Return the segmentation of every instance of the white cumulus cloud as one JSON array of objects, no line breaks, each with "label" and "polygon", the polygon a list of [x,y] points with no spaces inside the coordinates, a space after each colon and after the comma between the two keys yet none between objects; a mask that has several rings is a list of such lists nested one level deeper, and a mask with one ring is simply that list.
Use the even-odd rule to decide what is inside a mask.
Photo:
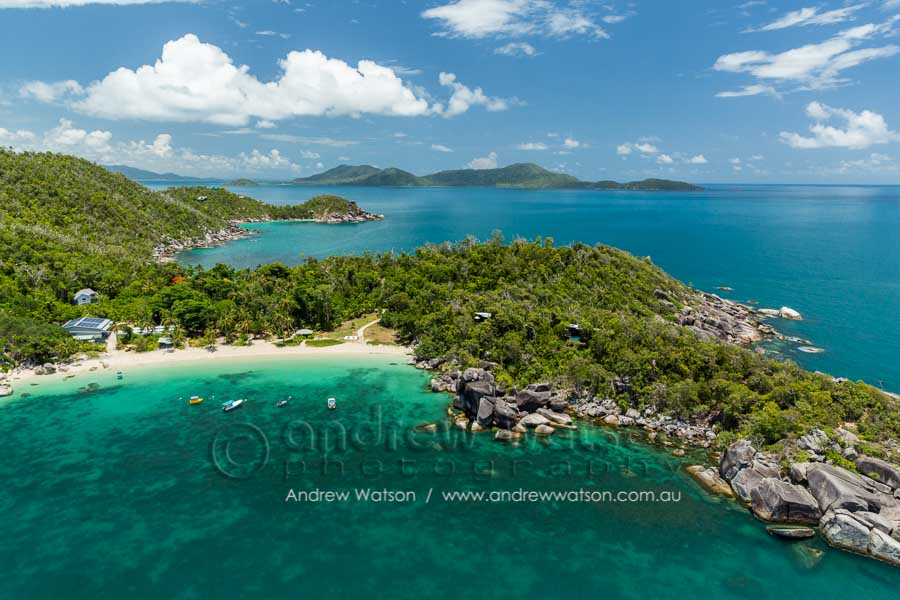
[{"label": "white cumulus cloud", "polygon": [[498,156],[496,152],[491,152],[488,156],[480,158],[476,158],[469,162],[467,166],[472,169],[481,170],[498,168]]},{"label": "white cumulus cloud", "polygon": [[221,48],[201,41],[195,34],[188,34],[164,44],[161,57],[153,64],[132,69],[121,67],[85,88],[73,81],[53,83],[31,82],[22,88],[21,93],[45,101],[52,101],[64,95],[81,95],[71,106],[84,114],[113,119],[136,119],[179,122],[205,122],[229,126],[243,126],[256,119],[259,127],[265,128],[282,119],[307,116],[360,116],[365,114],[409,117],[436,114],[451,117],[464,113],[472,106],[480,105],[492,111],[508,108],[508,101],[486,95],[481,88],[472,89],[458,81],[454,74],[441,73],[440,84],[454,90],[445,108],[440,102],[430,107],[427,92],[410,88],[392,69],[368,60],[360,60],[355,67],[314,50],[292,51],[279,62],[279,78],[265,82],[251,74],[249,67],[236,65]]},{"label": "white cumulus cloud", "polygon": [[459,82],[455,74],[440,72],[439,79],[441,85],[450,88],[453,92],[446,106],[435,104],[432,108],[433,112],[449,118],[467,112],[472,106],[481,105],[491,112],[506,110],[510,103],[504,99],[487,96],[480,87],[473,89]]},{"label": "white cumulus cloud", "polygon": [[[846,109],[834,108],[818,102],[811,102],[806,110],[808,116],[816,121],[809,129],[811,136],[806,136],[793,132],[780,132],[780,139],[792,147],[802,149],[812,149],[834,147],[857,149],[867,148],[873,145],[900,141],[900,134],[889,129],[887,122],[882,115],[868,110],[857,113]],[[843,121],[844,128],[838,127],[824,123],[833,119]]]},{"label": "white cumulus cloud", "polygon": [[689,158],[687,162],[690,164],[707,164],[708,162],[704,155],[700,154]]},{"label": "white cumulus cloud", "polygon": [[[171,134],[159,133],[150,143],[143,140],[115,141],[111,132],[103,130],[87,130],[79,128],[70,120],[60,119],[57,125],[41,134],[23,130],[11,131],[0,127],[0,144],[9,146],[18,151],[49,151],[74,155],[103,164],[122,164],[159,172],[175,172],[188,175],[215,177],[225,177],[246,174],[285,174],[298,172],[302,168],[277,149],[263,151],[255,149],[232,156],[197,153],[188,148],[176,147]],[[318,157],[315,153],[302,152],[303,158]]]}]

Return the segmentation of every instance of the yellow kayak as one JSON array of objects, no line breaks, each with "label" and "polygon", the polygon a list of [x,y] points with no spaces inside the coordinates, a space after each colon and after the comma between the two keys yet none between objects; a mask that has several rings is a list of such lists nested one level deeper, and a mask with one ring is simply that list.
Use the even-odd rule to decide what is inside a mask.
[{"label": "yellow kayak", "polygon": [[198,397],[196,396],[192,396],[189,401],[190,404],[193,405],[199,404],[203,402],[203,398]]}]

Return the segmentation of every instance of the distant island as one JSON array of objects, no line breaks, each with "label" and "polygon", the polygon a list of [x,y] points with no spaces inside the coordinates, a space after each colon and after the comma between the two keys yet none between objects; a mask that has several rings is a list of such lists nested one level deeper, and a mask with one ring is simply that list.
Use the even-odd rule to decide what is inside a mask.
[{"label": "distant island", "polygon": [[539,189],[589,189],[643,191],[696,191],[704,189],[690,183],[660,179],[652,179],[623,183],[608,181],[587,182],[570,175],[550,171],[536,164],[528,163],[517,163],[506,167],[494,169],[466,169],[442,171],[421,177],[397,168],[380,169],[369,165],[342,165],[316,175],[292,180],[291,185],[390,187],[485,187]]},{"label": "distant island", "polygon": [[[532,163],[517,163],[502,168],[445,170],[422,177],[398,168],[381,169],[370,165],[342,165],[318,174],[281,183],[280,185],[313,186],[406,187],[478,187],[532,189],[583,189],[637,191],[699,191],[704,188],[685,182],[654,178],[622,183],[610,180],[592,182],[580,180],[570,175],[554,172]],[[123,174],[134,181],[188,183],[208,180],[171,173],[159,173],[122,165],[113,165],[103,167],[111,171]],[[259,187],[260,182],[243,177],[225,181],[221,185],[232,187]]]},{"label": "distant island", "polygon": [[120,173],[133,180],[140,181],[188,182],[192,182],[203,181],[203,179],[195,177],[185,176],[173,173],[160,173],[123,165],[104,165],[103,167],[108,170],[116,173]]}]

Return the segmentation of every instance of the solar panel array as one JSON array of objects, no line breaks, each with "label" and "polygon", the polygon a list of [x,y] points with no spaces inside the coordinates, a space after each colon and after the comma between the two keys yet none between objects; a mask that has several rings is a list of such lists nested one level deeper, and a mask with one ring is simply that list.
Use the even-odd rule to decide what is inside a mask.
[{"label": "solar panel array", "polygon": [[83,317],[79,322],[79,326],[92,327],[97,327],[105,323],[106,319],[87,317]]},{"label": "solar panel array", "polygon": [[78,328],[101,329],[110,322],[108,319],[91,317],[82,317],[80,318],[71,320],[64,325],[65,327]]}]

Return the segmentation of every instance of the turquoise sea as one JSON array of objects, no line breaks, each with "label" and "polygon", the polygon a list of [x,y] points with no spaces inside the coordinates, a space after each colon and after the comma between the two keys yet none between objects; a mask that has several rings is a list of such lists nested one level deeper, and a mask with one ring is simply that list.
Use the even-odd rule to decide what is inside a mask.
[{"label": "turquoise sea", "polygon": [[700,193],[655,193],[554,190],[538,191],[466,188],[314,188],[266,185],[232,190],[275,204],[294,204],[320,193],[336,193],[359,202],[364,209],[386,214],[386,221],[333,227],[308,223],[275,223],[252,226],[263,234],[218,248],[191,251],[178,257],[183,262],[210,266],[219,261],[247,268],[273,261],[296,264],[305,258],[373,251],[408,251],[424,243],[463,239],[470,234],[485,240],[497,229],[507,237],[552,237],[558,243],[606,243],[648,257],[678,279],[735,300],[759,302],[760,307],[790,306],[805,315],[802,323],[775,321],[775,326],[787,335],[804,338],[826,351],[820,355],[798,352],[799,344],[782,344],[769,349],[810,369],[867,381],[890,391],[900,391],[900,223],[900,187],[764,186],[712,186]]},{"label": "turquoise sea", "polygon": [[[824,547],[819,541],[787,543],[771,538],[761,524],[733,502],[707,496],[682,472],[682,460],[613,432],[584,425],[576,435],[561,433],[543,443],[531,439],[517,447],[492,441],[491,436],[414,432],[414,426],[426,421],[443,423],[448,397],[425,392],[427,375],[390,356],[360,356],[231,361],[129,370],[121,382],[109,370],[85,374],[68,381],[43,380],[0,406],[0,435],[4,449],[0,472],[0,599],[68,599],[411,598],[780,598],[784,597],[894,599],[900,579],[899,569]],[[534,492],[585,490],[667,493],[671,502],[454,502],[442,499],[445,491]],[[416,494],[406,502],[285,502],[291,492],[389,490]],[[250,398],[245,407],[225,415],[218,404],[237,397]],[[194,393],[206,396],[205,403],[190,408],[185,399]],[[334,394],[338,410],[327,411],[325,399]],[[274,402],[290,395],[294,399],[281,409]]]}]

